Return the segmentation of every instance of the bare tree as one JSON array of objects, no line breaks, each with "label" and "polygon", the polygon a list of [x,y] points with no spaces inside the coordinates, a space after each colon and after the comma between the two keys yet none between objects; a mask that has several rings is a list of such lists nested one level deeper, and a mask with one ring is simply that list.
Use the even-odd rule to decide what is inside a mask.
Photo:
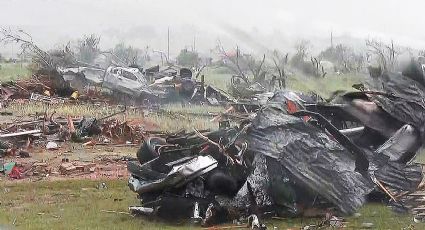
[{"label": "bare tree", "polygon": [[326,73],[319,57],[311,57],[310,59],[313,67],[313,75],[317,77],[325,77]]},{"label": "bare tree", "polygon": [[351,72],[352,70],[351,53],[352,55],[350,48],[344,45],[340,44],[338,44],[335,48],[335,52],[336,60],[341,67],[343,68],[344,72]]},{"label": "bare tree", "polygon": [[241,54],[239,47],[236,47],[236,54],[229,54],[223,47],[219,41],[217,47],[218,52],[222,55],[225,66],[234,71],[236,75],[233,75],[231,79],[231,83],[229,86],[230,93],[234,96],[243,98],[252,96],[254,94],[264,92],[270,86],[268,81],[266,81],[266,76],[268,72],[268,68],[266,65],[266,55],[264,54],[261,59],[256,59],[253,55],[247,54]]},{"label": "bare tree", "polygon": [[221,40],[218,40],[217,45],[217,49],[220,54],[224,57],[227,64],[226,66],[231,69],[235,72],[239,74],[242,79],[247,83],[249,83],[250,82],[248,78],[240,66],[239,62],[240,56],[240,51],[238,46],[236,49],[236,56],[230,56],[226,50],[225,50],[220,41]]},{"label": "bare tree", "polygon": [[69,41],[66,46],[63,48],[59,48],[48,51],[49,54],[54,61],[57,66],[67,67],[71,67],[80,64],[71,48],[71,44]]},{"label": "bare tree", "polygon": [[252,73],[254,82],[263,83],[264,83],[265,79],[266,71],[263,69],[265,60],[265,53],[260,61],[256,59],[251,55],[246,56],[247,65],[251,73]]},{"label": "bare tree", "polygon": [[286,88],[286,77],[287,79],[285,68],[288,62],[288,53],[285,54],[287,55],[282,55],[279,51],[275,50],[273,52],[272,59],[274,64],[275,70],[276,71],[278,75],[277,78],[274,74],[274,76],[271,83],[274,87],[274,81],[275,77],[276,77],[279,84],[279,88]]},{"label": "bare tree", "polygon": [[397,65],[397,61],[398,57],[402,52],[400,48],[395,46],[393,41],[392,40],[390,44],[386,44],[380,41],[375,40],[373,39],[369,39],[371,40],[366,40],[366,46],[367,46],[370,53],[376,57],[376,60],[379,66],[385,71],[394,71]]},{"label": "bare tree", "polygon": [[33,41],[32,37],[27,33],[22,30],[18,30],[17,32],[14,32],[9,29],[0,28],[0,42],[5,44],[16,43],[20,44],[21,50],[21,55],[26,54],[31,56],[33,62],[45,68],[52,69],[56,69],[57,65],[50,55],[46,52],[39,48]]},{"label": "bare tree", "polygon": [[110,52],[115,59],[117,59],[117,61],[122,63],[127,66],[136,65],[140,64],[141,61],[142,63],[142,51],[136,48],[131,46],[127,46],[123,43],[118,43]]},{"label": "bare tree", "polygon": [[306,60],[308,55],[308,53],[309,41],[305,40],[302,40],[298,43],[297,43],[295,47],[296,51],[295,55],[291,58],[291,65],[297,69],[300,70],[306,74],[311,75],[318,77],[324,77],[326,74],[323,67],[320,63],[320,58],[318,57],[310,57],[310,61]]},{"label": "bare tree", "polygon": [[[256,59],[253,55],[249,54],[241,54],[239,47],[236,47],[236,55],[232,56],[227,53],[219,43],[218,48],[221,55],[225,58],[226,66],[231,69],[242,78],[244,82],[249,83],[254,82],[262,84],[264,83],[267,72],[265,64],[266,57],[264,53],[261,59]],[[252,75],[252,77],[248,77],[247,71]]]},{"label": "bare tree", "polygon": [[87,63],[92,63],[97,56],[100,52],[98,45],[99,45],[100,41],[100,36],[96,36],[95,34],[90,34],[92,35],[87,35],[82,39],[78,42],[77,50],[79,59],[80,60]]},{"label": "bare tree", "polygon": [[364,68],[365,64],[365,56],[361,53],[357,54],[353,54],[352,58],[353,58],[354,65],[355,71],[359,72]]},{"label": "bare tree", "polygon": [[364,58],[363,54],[359,53],[359,54],[355,53],[352,48],[343,44],[337,44],[339,45],[329,47],[321,52],[319,55],[319,57],[325,60],[330,61],[334,64],[335,71],[346,72],[351,72],[355,71],[359,72],[363,68],[364,64]]},{"label": "bare tree", "polygon": [[307,58],[308,54],[308,51],[310,42],[307,40],[302,40],[295,45],[296,52],[295,56],[297,56],[302,59],[303,59]]},{"label": "bare tree", "polygon": [[[218,41],[217,48],[218,52],[223,56],[226,66],[237,74],[242,78],[244,82],[249,83],[252,81],[262,84],[264,83],[266,74],[267,74],[267,69],[265,65],[266,56],[264,53],[261,59],[256,59],[253,55],[249,54],[242,54],[238,46],[236,48],[236,55],[230,55],[223,47],[220,41]],[[251,81],[250,78],[246,72],[248,72],[253,76]]]}]

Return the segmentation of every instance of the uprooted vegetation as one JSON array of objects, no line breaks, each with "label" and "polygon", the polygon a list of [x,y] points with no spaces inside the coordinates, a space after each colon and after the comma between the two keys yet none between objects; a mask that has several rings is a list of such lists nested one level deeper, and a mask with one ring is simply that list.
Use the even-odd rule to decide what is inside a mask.
[{"label": "uprooted vegetation", "polygon": [[216,49],[222,58],[221,64],[232,71],[234,74],[231,79],[231,83],[228,88],[230,93],[235,97],[240,98],[246,98],[255,94],[273,90],[276,88],[284,89],[286,86],[287,73],[285,69],[288,61],[288,55],[284,55],[276,50],[272,53],[272,64],[266,61],[266,54],[263,54],[261,58],[257,58],[250,54],[242,53],[237,46],[235,52],[226,51],[219,41]]}]

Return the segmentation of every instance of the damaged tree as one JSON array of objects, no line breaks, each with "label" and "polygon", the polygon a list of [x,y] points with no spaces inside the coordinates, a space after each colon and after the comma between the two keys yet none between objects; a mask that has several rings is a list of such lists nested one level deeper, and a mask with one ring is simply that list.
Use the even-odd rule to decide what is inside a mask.
[{"label": "damaged tree", "polygon": [[276,50],[274,51],[273,52],[273,61],[275,69],[276,73],[277,71],[278,76],[274,75],[273,76],[271,80],[270,87],[272,90],[274,87],[275,82],[277,79],[279,86],[280,89],[286,88],[286,82],[287,78],[286,71],[286,66],[288,63],[288,53],[285,55],[283,55]]},{"label": "damaged tree", "polygon": [[236,54],[234,55],[229,55],[226,51],[222,45],[220,41],[218,41],[217,47],[219,54],[221,54],[222,55],[224,59],[223,60],[226,67],[232,70],[235,74],[239,74],[241,79],[246,83],[249,83],[249,79],[248,78],[243,70],[240,65],[240,59],[239,57],[241,56],[240,52],[239,47],[236,47]]},{"label": "damaged tree", "polygon": [[325,72],[324,68],[320,62],[320,59],[317,57],[310,57],[313,68],[313,75],[317,77],[321,77],[321,78],[325,77],[327,73]]},{"label": "damaged tree", "polygon": [[[236,53],[233,55],[229,55],[224,49],[220,42],[218,42],[218,49],[220,54],[222,55],[225,66],[233,71],[236,75],[232,76],[231,84],[229,87],[230,92],[234,97],[241,98],[249,98],[253,95],[266,92],[269,87],[270,82],[267,81],[266,76],[269,73],[265,65],[266,56],[264,54],[261,59],[257,60],[252,55],[246,54],[242,54],[238,46],[236,49]],[[252,76],[248,76],[247,72],[250,72]]]},{"label": "damaged tree", "polygon": [[309,62],[308,59],[308,53],[309,41],[305,40],[302,40],[295,46],[296,52],[294,56],[292,57],[290,62],[292,66],[293,67],[301,71],[305,74],[316,77],[324,77],[326,74],[324,68],[321,63],[320,57],[315,57],[311,56]]},{"label": "damaged tree", "polygon": [[100,40],[100,36],[96,36],[95,34],[90,34],[92,35],[86,35],[82,40],[78,41],[77,51],[79,59],[80,60],[87,63],[92,63],[99,53],[100,52],[99,47]]},{"label": "damaged tree", "polygon": [[376,57],[377,64],[381,67],[383,71],[395,71],[397,67],[397,62],[398,56],[402,53],[400,48],[399,48],[395,46],[393,41],[391,41],[391,44],[384,44],[383,42],[371,39],[372,40],[366,40],[366,45],[368,48],[370,53]]},{"label": "damaged tree", "polygon": [[5,29],[1,27],[0,32],[2,36],[0,42],[6,43],[16,43],[21,44],[21,49],[22,51],[21,55],[25,53],[31,56],[33,62],[44,68],[51,70],[55,70],[57,66],[55,62],[48,53],[39,48],[33,41],[31,36],[27,33],[20,29],[17,33],[14,33],[10,30]]},{"label": "damaged tree", "polygon": [[334,64],[334,68],[335,72],[343,73],[356,72],[360,72],[364,68],[365,60],[364,56],[360,53],[361,54],[356,54],[351,47],[342,44],[338,44],[338,45],[330,47],[320,53],[319,56],[321,59],[332,62]]}]

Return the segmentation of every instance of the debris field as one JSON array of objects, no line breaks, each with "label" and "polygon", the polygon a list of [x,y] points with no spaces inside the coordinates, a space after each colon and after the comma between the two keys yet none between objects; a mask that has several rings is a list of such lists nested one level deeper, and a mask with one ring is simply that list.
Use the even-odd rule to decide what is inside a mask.
[{"label": "debris field", "polygon": [[[2,83],[0,87],[1,107],[6,108],[13,102],[31,103],[36,102],[51,104],[84,103],[119,106],[120,111],[103,117],[62,117],[54,113],[35,114],[27,119],[13,120],[0,125],[0,171],[5,175],[1,178],[39,180],[49,177],[117,178],[128,177],[128,185],[141,202],[129,207],[131,214],[172,219],[188,219],[205,227],[233,221],[246,223],[252,229],[265,229],[262,219],[272,217],[295,217],[309,215],[326,218],[320,225],[342,228],[343,216],[352,215],[371,199],[384,200],[395,212],[410,213],[421,221],[424,215],[425,188],[423,165],[414,161],[423,143],[425,135],[425,77],[423,67],[414,61],[402,73],[383,71],[349,92],[337,92],[329,99],[285,89],[280,86],[270,91],[270,86],[246,81],[246,76],[233,76],[232,87],[240,93],[237,98],[205,83],[202,68],[197,71],[175,65],[145,69],[117,65],[103,68],[74,61],[70,64],[58,63],[41,49],[37,57],[44,60],[31,79]],[[217,130],[182,130],[178,132],[160,131],[147,128],[148,121],[135,122],[118,118],[132,106],[145,111],[160,110],[161,104],[177,102],[188,104],[223,106],[225,111],[214,115],[211,120],[219,123]],[[111,152],[120,147],[138,147],[133,156],[106,155],[94,156],[89,159],[73,158],[67,152],[112,148]],[[45,162],[32,159],[33,152],[47,151],[55,155],[55,160]],[[36,50],[40,49],[29,41],[20,41]]]}]

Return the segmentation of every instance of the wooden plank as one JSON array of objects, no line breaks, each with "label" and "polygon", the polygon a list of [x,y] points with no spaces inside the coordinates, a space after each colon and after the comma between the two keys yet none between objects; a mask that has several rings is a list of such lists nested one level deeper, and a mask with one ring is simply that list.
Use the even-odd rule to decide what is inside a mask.
[{"label": "wooden plank", "polygon": [[43,132],[42,131],[38,129],[36,130],[32,130],[19,132],[4,134],[0,135],[0,138],[13,137],[27,135],[35,134]]}]

